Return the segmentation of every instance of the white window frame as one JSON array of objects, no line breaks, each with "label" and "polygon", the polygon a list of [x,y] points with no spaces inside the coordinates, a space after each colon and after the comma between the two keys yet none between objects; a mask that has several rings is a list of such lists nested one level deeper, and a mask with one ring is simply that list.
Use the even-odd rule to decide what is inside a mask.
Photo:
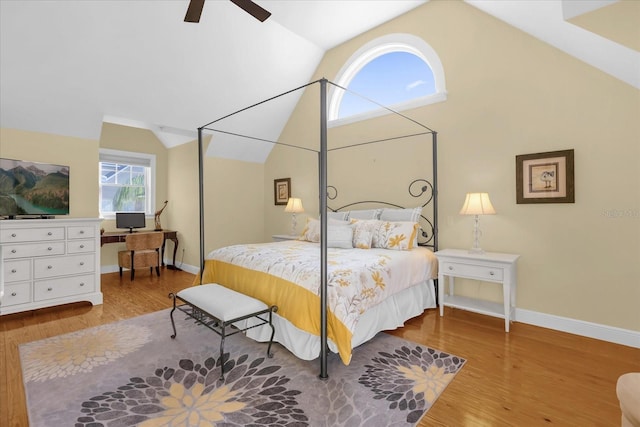
[{"label": "white window frame", "polygon": [[[155,214],[154,210],[156,195],[156,155],[152,154],[126,151],[109,149],[99,149],[99,163],[107,162],[149,167],[149,178],[146,187],[147,196],[145,206],[145,216],[148,218],[153,218]],[[102,213],[102,181],[100,176],[99,183],[99,207],[100,217],[104,219],[115,219],[115,212]]]},{"label": "white window frame", "polygon": [[[387,106],[393,110],[401,111],[447,100],[447,95],[444,71],[442,64],[435,50],[424,40],[414,35],[402,33],[395,33],[380,37],[367,43],[355,52],[343,66],[336,76],[335,83],[347,89],[351,81],[363,67],[373,60],[382,55],[393,52],[407,52],[420,58],[429,66],[433,74],[435,86],[435,93],[430,95],[421,97]],[[342,118],[338,118],[339,110],[345,91],[332,86],[329,92],[328,119],[328,127],[335,127],[392,113],[388,109],[381,108]]]}]

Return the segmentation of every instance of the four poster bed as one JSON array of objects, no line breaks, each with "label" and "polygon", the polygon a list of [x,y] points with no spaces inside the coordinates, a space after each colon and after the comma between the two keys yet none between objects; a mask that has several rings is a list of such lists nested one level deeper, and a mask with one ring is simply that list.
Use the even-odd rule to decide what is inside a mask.
[{"label": "four poster bed", "polygon": [[[200,275],[196,280],[197,284],[216,283],[271,305],[278,306],[274,315],[275,339],[298,357],[307,360],[320,359],[320,378],[327,378],[328,351],[337,352],[345,365],[350,362],[353,349],[383,330],[395,329],[427,309],[436,307],[435,281],[437,277],[437,262],[433,252],[437,251],[437,133],[425,126],[396,112],[392,112],[420,126],[426,131],[408,136],[431,135],[432,179],[417,179],[409,184],[409,195],[417,199],[415,204],[407,207],[381,201],[359,201],[333,209],[327,204],[337,196],[337,188],[327,185],[327,139],[326,96],[328,82],[325,78],[293,90],[320,83],[320,148],[317,152],[319,160],[319,219],[310,218],[298,240],[228,246],[205,253],[204,246],[203,160],[202,131],[220,131],[210,126],[230,115],[209,123],[198,129],[200,180]],[[262,327],[248,329],[246,336],[259,341],[270,341],[272,330]],[[243,111],[276,98],[274,97],[239,111]],[[373,144],[390,139],[365,142]]]}]

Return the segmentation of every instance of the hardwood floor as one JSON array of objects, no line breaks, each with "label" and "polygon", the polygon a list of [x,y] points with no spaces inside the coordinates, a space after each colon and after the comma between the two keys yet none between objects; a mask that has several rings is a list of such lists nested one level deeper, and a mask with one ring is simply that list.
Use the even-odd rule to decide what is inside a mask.
[{"label": "hardwood floor", "polygon": [[[640,371],[640,349],[618,345],[518,323],[513,323],[510,333],[505,334],[503,320],[447,308],[442,319],[435,310],[430,310],[408,322],[404,328],[391,333],[467,359],[467,363],[422,420],[419,426],[528,426],[545,425],[568,426],[615,426],[620,424],[620,412],[615,392],[616,379],[624,372]],[[171,302],[167,294],[190,286],[194,276],[189,273],[164,269],[160,278],[143,273],[132,282],[116,273],[102,275],[104,304],[99,306],[81,303],[0,317],[0,426],[25,427],[28,423],[18,352],[19,344],[128,318],[170,307]]]}]

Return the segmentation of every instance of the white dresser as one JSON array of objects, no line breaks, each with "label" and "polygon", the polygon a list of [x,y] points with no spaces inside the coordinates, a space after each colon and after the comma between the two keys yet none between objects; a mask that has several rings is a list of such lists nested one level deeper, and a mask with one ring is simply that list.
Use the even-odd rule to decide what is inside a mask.
[{"label": "white dresser", "polygon": [[72,219],[24,219],[0,221],[0,261],[2,265],[0,269],[0,315],[13,313],[80,301],[88,301],[95,305],[102,304],[103,298],[100,286],[100,219],[74,218]]}]

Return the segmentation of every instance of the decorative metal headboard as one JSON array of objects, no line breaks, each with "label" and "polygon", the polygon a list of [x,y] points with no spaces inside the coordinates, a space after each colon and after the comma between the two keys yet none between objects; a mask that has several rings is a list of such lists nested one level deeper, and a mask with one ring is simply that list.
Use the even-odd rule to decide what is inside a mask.
[{"label": "decorative metal headboard", "polygon": [[[411,196],[415,198],[426,199],[421,203],[422,209],[434,201],[434,191],[432,183],[425,179],[416,179],[409,184],[408,191]],[[418,238],[418,244],[422,246],[430,247],[437,251],[436,242],[436,228],[433,222],[422,213],[419,218],[420,232]],[[417,206],[403,206],[390,202],[374,200],[366,200],[346,204],[337,208],[328,207],[331,211],[336,212],[347,210],[351,208],[365,205],[370,206],[375,206],[401,208],[411,208]],[[334,201],[338,195],[338,189],[330,184],[327,188],[327,198]],[[432,218],[436,218],[435,214]]]}]

